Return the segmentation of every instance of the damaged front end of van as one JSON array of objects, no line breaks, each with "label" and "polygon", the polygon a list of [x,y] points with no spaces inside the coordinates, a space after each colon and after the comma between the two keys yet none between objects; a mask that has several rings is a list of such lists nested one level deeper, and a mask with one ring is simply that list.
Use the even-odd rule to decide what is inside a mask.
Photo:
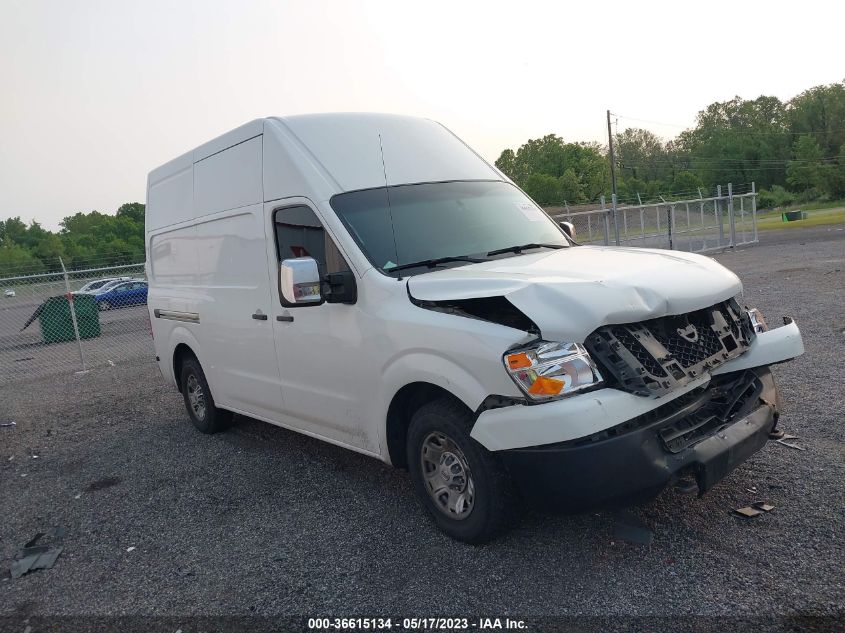
[{"label": "damaged front end of van", "polygon": [[[418,306],[524,330],[534,339],[504,352],[502,366],[523,393],[521,398],[491,396],[479,408],[470,436],[500,457],[524,498],[542,509],[577,511],[590,508],[623,506],[651,499],[669,484],[678,482],[703,494],[765,445],[777,425],[780,409],[778,392],[769,366],[803,354],[803,343],[797,325],[788,317],[780,328],[769,329],[760,311],[741,307],[737,297],[742,288],[734,275],[713,261],[698,255],[586,247],[538,255],[535,261],[520,261],[519,266],[532,266],[530,278],[511,268],[514,262],[474,266],[415,277],[408,281],[409,295]],[[606,258],[605,272],[597,261],[587,262],[588,273],[550,273],[567,269],[565,258]],[[683,263],[687,274],[681,279],[660,264],[667,258]]]}]

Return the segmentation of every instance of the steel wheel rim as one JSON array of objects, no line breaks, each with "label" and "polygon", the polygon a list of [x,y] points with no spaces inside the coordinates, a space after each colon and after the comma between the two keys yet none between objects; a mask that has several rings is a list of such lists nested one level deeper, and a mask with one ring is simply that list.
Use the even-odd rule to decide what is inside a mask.
[{"label": "steel wheel rim", "polygon": [[194,414],[198,420],[204,420],[206,412],[206,407],[204,393],[202,387],[197,378],[194,374],[189,374],[186,383],[186,388],[188,397],[189,405]]},{"label": "steel wheel rim", "polygon": [[422,477],[426,491],[440,512],[453,519],[462,520],[468,518],[474,508],[475,496],[474,482],[465,456],[453,439],[441,432],[432,432],[425,437],[420,450]]}]

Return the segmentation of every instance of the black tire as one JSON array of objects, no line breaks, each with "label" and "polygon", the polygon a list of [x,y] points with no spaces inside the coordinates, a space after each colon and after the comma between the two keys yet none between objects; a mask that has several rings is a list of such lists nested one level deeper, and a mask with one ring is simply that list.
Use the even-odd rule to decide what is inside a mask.
[{"label": "black tire", "polygon": [[[513,482],[498,458],[469,436],[473,418],[472,413],[457,401],[447,398],[442,398],[426,404],[416,411],[411,420],[407,441],[408,466],[416,494],[439,528],[454,539],[473,544],[478,544],[490,541],[510,527],[519,505]],[[435,501],[424,473],[423,445],[427,440],[447,437],[455,446],[468,467],[469,473],[466,479],[474,484],[472,507],[464,518],[454,518],[441,508],[445,503]],[[431,467],[432,462],[428,461],[427,467]]]},{"label": "black tire", "polygon": [[111,304],[107,301],[102,301],[98,302],[98,310],[101,311],[106,311],[111,309]]},{"label": "black tire", "polygon": [[[216,407],[212,394],[203,371],[197,359],[191,356],[183,361],[181,369],[180,381],[183,397],[188,414],[195,427],[200,431],[207,434],[212,434],[224,430],[230,426],[232,419],[232,413]],[[195,396],[202,397],[203,407],[196,407]],[[198,395],[196,390],[198,386],[200,390]]]}]

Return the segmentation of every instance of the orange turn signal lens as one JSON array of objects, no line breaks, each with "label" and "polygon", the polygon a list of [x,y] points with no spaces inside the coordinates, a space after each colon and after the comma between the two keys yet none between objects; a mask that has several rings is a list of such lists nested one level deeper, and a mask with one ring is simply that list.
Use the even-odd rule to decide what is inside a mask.
[{"label": "orange turn signal lens", "polygon": [[531,361],[527,354],[523,352],[519,353],[513,354],[507,356],[507,362],[509,369],[513,370],[526,368],[531,366]]},{"label": "orange turn signal lens", "polygon": [[563,381],[558,380],[541,376],[539,375],[528,390],[531,394],[535,395],[552,396],[557,395],[561,392],[565,385]]}]

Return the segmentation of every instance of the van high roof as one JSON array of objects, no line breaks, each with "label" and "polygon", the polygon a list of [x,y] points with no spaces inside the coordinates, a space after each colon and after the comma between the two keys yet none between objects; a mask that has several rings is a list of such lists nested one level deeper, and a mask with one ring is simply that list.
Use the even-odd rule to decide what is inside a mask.
[{"label": "van high roof", "polygon": [[[503,175],[439,123],[423,118],[384,114],[356,113],[302,115],[256,119],[205,143],[150,172],[148,179],[148,205],[152,206],[154,224],[159,226],[228,208],[308,193],[313,199],[324,200],[342,192],[391,185],[452,180],[504,180]],[[169,209],[155,209],[159,200],[167,200]],[[171,202],[175,199],[182,200],[176,209]],[[216,165],[219,160],[229,161],[227,165]]]}]

